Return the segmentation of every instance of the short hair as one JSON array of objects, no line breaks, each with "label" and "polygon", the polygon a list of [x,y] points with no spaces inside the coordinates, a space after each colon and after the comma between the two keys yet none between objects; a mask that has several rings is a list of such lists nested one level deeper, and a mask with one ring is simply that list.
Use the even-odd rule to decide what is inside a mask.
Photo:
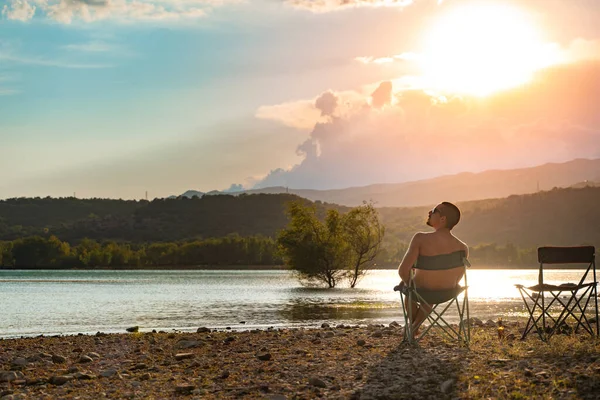
[{"label": "short hair", "polygon": [[444,206],[444,208],[442,215],[446,217],[446,226],[450,231],[456,225],[457,225],[460,220],[461,216],[461,212],[457,206],[449,202],[444,202],[440,203]]}]

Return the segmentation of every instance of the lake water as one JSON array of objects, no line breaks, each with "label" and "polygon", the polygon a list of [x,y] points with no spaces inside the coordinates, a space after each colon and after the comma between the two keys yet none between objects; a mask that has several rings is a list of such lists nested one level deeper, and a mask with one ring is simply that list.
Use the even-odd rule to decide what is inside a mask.
[{"label": "lake water", "polygon": [[[123,332],[125,328],[138,325],[141,331],[178,329],[184,331],[192,331],[201,326],[217,328],[247,329],[251,328],[317,326],[324,322],[359,324],[399,322],[403,324],[398,293],[391,290],[399,281],[396,270],[373,270],[354,288],[318,289],[302,287],[291,272],[282,270],[272,271],[243,270],[231,271],[183,271],[16,271],[0,270],[0,337],[105,332]],[[537,280],[537,270],[477,270],[468,271],[470,315],[481,319],[514,318],[527,316],[515,283],[534,284]],[[545,282],[578,282],[583,271],[546,271]]]}]

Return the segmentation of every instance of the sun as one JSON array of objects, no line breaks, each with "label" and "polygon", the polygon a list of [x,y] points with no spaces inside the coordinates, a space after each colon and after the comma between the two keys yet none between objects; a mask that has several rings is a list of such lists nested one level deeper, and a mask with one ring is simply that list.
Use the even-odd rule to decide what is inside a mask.
[{"label": "sun", "polygon": [[483,96],[524,84],[529,81],[535,71],[555,63],[556,59],[552,47],[544,43],[539,30],[530,16],[522,10],[508,4],[495,4],[478,2],[453,9],[435,21],[425,36],[423,42],[423,52],[420,62],[424,81],[431,89],[450,92]]}]

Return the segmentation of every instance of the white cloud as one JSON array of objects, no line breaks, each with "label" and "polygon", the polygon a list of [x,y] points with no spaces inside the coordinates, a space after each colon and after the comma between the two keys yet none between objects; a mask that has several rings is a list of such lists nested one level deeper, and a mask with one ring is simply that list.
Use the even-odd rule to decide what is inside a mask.
[{"label": "white cloud", "polygon": [[90,22],[102,20],[114,20],[122,22],[137,21],[156,21],[173,20],[196,19],[205,17],[212,8],[231,3],[236,3],[241,0],[30,0],[38,5],[29,4],[27,0],[9,0],[11,6],[5,5],[2,10],[2,15],[9,19],[15,20],[26,21],[32,18],[36,10],[52,20],[66,24],[76,21]]},{"label": "white cloud", "polygon": [[20,64],[35,65],[53,67],[75,69],[96,69],[111,68],[114,66],[107,64],[89,64],[58,60],[49,59],[40,57],[31,57],[14,55],[9,53],[0,53],[0,60],[12,62]]},{"label": "white cloud", "polygon": [[0,87],[0,96],[4,96],[13,95],[21,93],[19,90],[11,89],[5,89]]},{"label": "white cloud", "polygon": [[63,46],[64,49],[72,51],[89,52],[93,53],[104,52],[108,52],[113,50],[115,47],[105,42],[99,41],[91,41],[86,43],[72,44],[67,45]]},{"label": "white cloud", "polygon": [[406,7],[414,3],[414,0],[287,0],[287,3],[293,7],[308,10],[317,13],[322,13],[335,11],[343,9],[362,7]]},{"label": "white cloud", "polygon": [[[316,122],[309,134],[298,145],[296,151],[304,159],[294,166],[274,169],[254,187],[283,186],[298,188],[328,189],[388,182],[399,182],[461,172],[532,166],[547,162],[563,162],[575,158],[600,158],[600,116],[595,107],[600,101],[600,62],[563,65],[538,72],[535,80],[528,87],[509,90],[485,98],[469,97],[444,97],[421,90],[400,90],[395,82],[383,82],[355,92],[362,96],[361,107],[355,107],[351,113]],[[302,100],[306,104],[314,104],[314,100]]]},{"label": "white cloud", "polygon": [[7,19],[12,20],[27,21],[31,19],[35,15],[36,6],[28,3],[27,0],[12,0],[10,3],[10,7],[6,4],[2,9],[2,16],[5,16]]}]

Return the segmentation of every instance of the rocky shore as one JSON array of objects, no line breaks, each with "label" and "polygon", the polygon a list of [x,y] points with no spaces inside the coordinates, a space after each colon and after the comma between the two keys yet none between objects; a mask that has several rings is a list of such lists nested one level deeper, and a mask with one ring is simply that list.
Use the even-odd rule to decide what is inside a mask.
[{"label": "rocky shore", "polygon": [[541,398],[598,398],[600,391],[600,343],[583,335],[557,336],[547,345],[531,334],[524,342],[518,339],[521,326],[516,322],[503,323],[506,327],[500,336],[494,322],[481,323],[475,320],[470,350],[435,335],[425,340],[417,348],[401,345],[402,329],[399,324],[361,326],[325,325],[320,329],[274,329],[233,332],[200,328],[194,333],[173,332],[106,334],[10,339],[0,340],[0,399],[164,399],[179,398],[202,399],[346,399]]}]

